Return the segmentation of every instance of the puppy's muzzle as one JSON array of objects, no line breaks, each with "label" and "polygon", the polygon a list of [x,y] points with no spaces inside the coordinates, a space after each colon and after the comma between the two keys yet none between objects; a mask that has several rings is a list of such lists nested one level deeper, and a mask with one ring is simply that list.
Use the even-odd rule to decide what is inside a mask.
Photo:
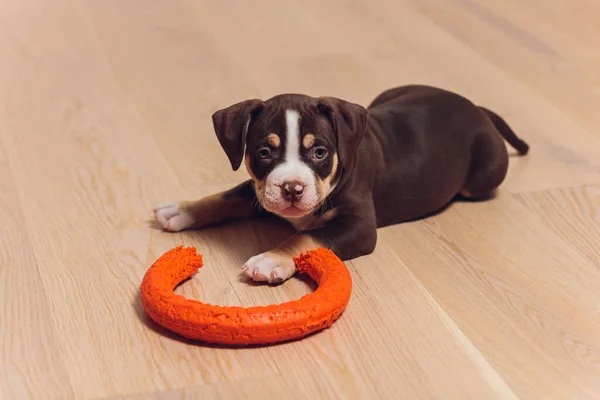
[{"label": "puppy's muzzle", "polygon": [[302,181],[293,180],[291,181],[286,181],[282,184],[281,189],[281,195],[284,200],[292,202],[296,202],[301,199],[306,185]]}]

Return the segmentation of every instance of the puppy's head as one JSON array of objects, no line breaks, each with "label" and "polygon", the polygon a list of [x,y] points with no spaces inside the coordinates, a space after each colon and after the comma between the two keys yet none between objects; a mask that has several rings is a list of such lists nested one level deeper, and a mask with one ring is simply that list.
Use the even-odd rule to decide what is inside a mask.
[{"label": "puppy's head", "polygon": [[239,169],[245,154],[245,165],[255,184],[255,189],[259,202],[266,210],[286,218],[298,218],[313,212],[318,208],[332,191],[345,170],[352,164],[356,150],[366,131],[367,110],[361,106],[335,98],[314,98],[302,95],[289,94],[277,96],[266,101],[258,100],[248,100],[218,111],[213,116],[213,124],[220,143],[227,155],[234,170]]}]

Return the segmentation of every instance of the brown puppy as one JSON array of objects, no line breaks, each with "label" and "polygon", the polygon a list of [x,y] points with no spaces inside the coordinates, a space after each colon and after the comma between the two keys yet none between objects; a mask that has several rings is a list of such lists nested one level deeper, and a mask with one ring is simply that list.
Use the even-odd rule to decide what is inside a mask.
[{"label": "brown puppy", "polygon": [[219,111],[213,115],[213,123],[219,141],[236,171],[244,161],[251,179],[230,190],[196,201],[166,204],[155,208],[155,218],[166,230],[177,231],[189,228],[199,228],[229,220],[275,214],[287,220],[299,231],[275,249],[251,258],[242,266],[246,275],[257,281],[281,282],[294,275],[295,267],[292,257],[304,251],[320,247],[331,248],[343,261],[372,253],[377,242],[377,228],[423,217],[441,209],[459,194],[471,198],[487,198],[504,181],[508,166],[508,155],[503,138],[523,155],[528,152],[528,145],[517,137],[500,117],[454,93],[426,86],[405,86],[387,91],[378,96],[368,108],[335,98],[320,98],[291,94],[277,96],[266,101],[248,100]]}]

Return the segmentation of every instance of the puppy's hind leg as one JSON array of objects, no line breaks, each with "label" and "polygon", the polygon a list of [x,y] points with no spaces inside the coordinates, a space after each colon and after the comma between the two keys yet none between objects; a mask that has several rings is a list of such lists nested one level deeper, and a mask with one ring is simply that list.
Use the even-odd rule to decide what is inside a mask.
[{"label": "puppy's hind leg", "polygon": [[466,180],[459,194],[466,198],[476,200],[484,200],[493,196],[496,188],[504,181],[507,173],[509,160],[507,151],[502,136],[492,128],[494,131],[484,131],[477,134],[474,140],[471,153],[471,162]]}]

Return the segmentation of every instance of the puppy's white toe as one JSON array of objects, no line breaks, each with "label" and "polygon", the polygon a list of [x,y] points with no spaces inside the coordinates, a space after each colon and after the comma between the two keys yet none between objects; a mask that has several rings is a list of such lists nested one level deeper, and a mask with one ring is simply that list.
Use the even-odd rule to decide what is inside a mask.
[{"label": "puppy's white toe", "polygon": [[166,203],[158,206],[154,209],[155,219],[165,230],[175,232],[190,228],[195,222],[194,218],[189,214],[181,209],[177,203]]},{"label": "puppy's white toe", "polygon": [[293,259],[288,259],[275,255],[267,253],[263,253],[249,259],[242,268],[243,272],[247,277],[259,282],[278,283],[282,282],[290,278],[295,273],[295,265]]}]

